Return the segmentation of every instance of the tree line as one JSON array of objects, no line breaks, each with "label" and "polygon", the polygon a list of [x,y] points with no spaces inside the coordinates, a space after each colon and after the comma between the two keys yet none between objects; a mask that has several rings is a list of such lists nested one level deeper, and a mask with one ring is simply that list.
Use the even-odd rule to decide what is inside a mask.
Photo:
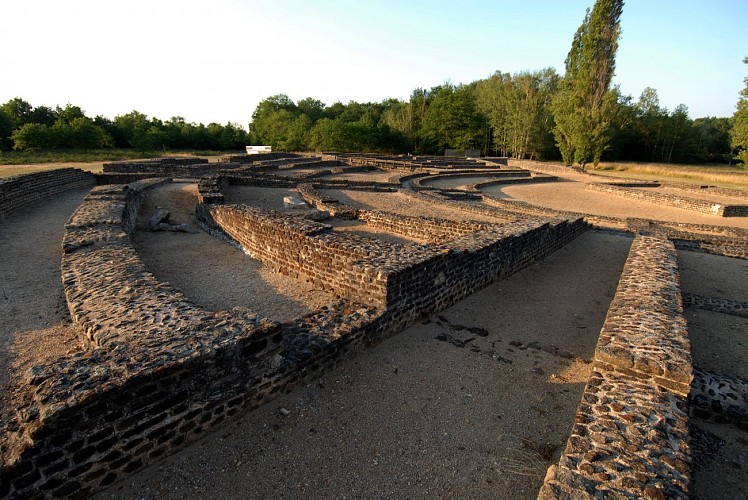
[{"label": "tree line", "polygon": [[[626,160],[647,162],[710,163],[729,163],[742,150],[748,150],[748,133],[743,132],[745,143],[736,142],[739,117],[709,117],[690,119],[686,105],[681,104],[671,111],[660,105],[656,89],[646,87],[638,99],[622,94],[617,86],[611,86],[619,35],[623,0],[598,0],[575,34],[565,65],[565,75],[560,77],[553,68],[511,74],[498,71],[488,78],[467,84],[455,85],[448,83],[428,89],[416,88],[407,100],[388,99],[381,102],[334,104],[330,106],[310,97],[295,103],[284,94],[267,97],[256,107],[250,126],[250,139],[253,144],[266,144],[284,150],[442,154],[445,149],[480,149],[483,155],[548,160],[561,159],[568,164],[596,164],[602,160]],[[748,114],[748,103],[741,108]]]},{"label": "tree line", "polygon": [[646,87],[638,99],[622,94],[612,83],[624,0],[597,0],[574,35],[562,77],[553,68],[509,74],[498,71],[488,78],[465,84],[446,83],[429,89],[415,88],[408,100],[386,99],[381,102],[326,104],[311,97],[295,102],[283,93],[262,100],[253,113],[248,133],[240,125],[192,124],[177,116],[165,122],[134,111],[110,120],[104,117],[87,118],[80,108],[69,104],[64,108],[33,107],[18,97],[0,106],[0,148],[26,150],[65,148],[89,149],[106,147],[135,148],[143,151],[162,149],[240,149],[249,144],[273,146],[276,150],[443,154],[445,149],[479,149],[483,155],[548,160],[560,159],[569,164],[596,164],[602,160],[693,163],[729,163],[736,159],[748,166],[748,77],[733,117],[708,117],[691,119],[684,103],[671,110],[661,106],[656,89]]},{"label": "tree line", "polygon": [[76,149],[87,150],[109,148],[130,148],[142,151],[153,151],[173,149],[222,150],[244,149],[249,142],[248,132],[239,125],[229,123],[225,125],[214,123],[207,125],[186,122],[183,117],[173,117],[167,121],[149,117],[137,111],[117,116],[113,120],[102,116],[88,117],[80,107],[70,104],[63,107],[33,106],[22,98],[17,97],[0,105],[0,151],[18,150],[27,151],[45,151],[57,149]]},{"label": "tree line", "polygon": [[[552,68],[539,71],[513,74],[497,72],[489,78],[465,85],[445,84],[428,89],[415,89],[408,101],[391,99],[377,102],[324,105],[320,100],[308,98],[295,103],[284,94],[268,97],[259,104],[252,118],[249,136],[252,144],[270,145],[277,149],[291,151],[321,151],[443,154],[445,149],[480,149],[483,155],[548,160],[563,159],[552,132],[556,122],[550,106],[560,79]],[[600,154],[603,160],[620,160],[689,163],[728,163],[732,157],[730,135],[733,119],[728,117],[689,118],[686,106],[682,104],[672,111],[660,105],[656,89],[647,88],[636,102],[629,96],[623,96],[613,103],[616,109],[608,147]]]}]

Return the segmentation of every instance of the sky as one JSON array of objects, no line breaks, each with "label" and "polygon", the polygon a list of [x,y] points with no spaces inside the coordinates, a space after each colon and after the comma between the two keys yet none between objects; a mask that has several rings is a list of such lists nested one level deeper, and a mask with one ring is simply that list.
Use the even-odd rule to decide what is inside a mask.
[{"label": "sky", "polygon": [[[310,96],[329,105],[336,101],[375,102],[390,98],[407,100],[414,89],[486,79],[497,70],[510,73],[553,67],[561,74],[574,34],[593,0],[130,0],[0,0],[0,104],[18,96],[35,106],[78,105],[91,117],[101,115],[111,118],[134,110],[165,120],[177,115],[196,123],[238,123],[246,128],[259,101],[272,95],[287,94],[294,102]],[[688,107],[691,118],[733,115],[748,69],[742,61],[748,54],[748,0],[627,0],[623,9],[614,83],[636,100],[646,86],[657,89],[661,105],[671,110],[682,103]]]}]

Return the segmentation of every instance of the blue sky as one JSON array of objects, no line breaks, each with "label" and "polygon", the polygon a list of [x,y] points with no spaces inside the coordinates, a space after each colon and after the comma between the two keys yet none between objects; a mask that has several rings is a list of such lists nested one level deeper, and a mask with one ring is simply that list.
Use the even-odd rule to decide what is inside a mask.
[{"label": "blue sky", "polygon": [[[90,117],[100,114],[111,118],[134,109],[164,119],[178,115],[195,122],[234,122],[246,126],[259,100],[282,92],[297,100],[311,96],[329,104],[335,101],[379,101],[386,98],[407,99],[415,87],[429,88],[446,82],[465,83],[490,76],[496,70],[512,73],[554,66],[561,75],[572,38],[593,0],[472,0],[452,1],[390,0],[368,1],[320,0],[129,0],[125,3],[96,0],[3,0],[0,4],[0,47],[0,103],[19,95],[34,105],[79,104]],[[624,6],[615,82],[636,99],[647,85],[657,89],[661,104],[671,110],[681,103],[687,105],[691,117],[732,115],[748,68],[741,60],[748,55],[748,0],[628,0]]]}]

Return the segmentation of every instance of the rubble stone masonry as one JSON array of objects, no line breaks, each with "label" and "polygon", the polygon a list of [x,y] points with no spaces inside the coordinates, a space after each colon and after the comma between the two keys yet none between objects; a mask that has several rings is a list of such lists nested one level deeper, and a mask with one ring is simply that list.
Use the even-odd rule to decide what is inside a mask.
[{"label": "rubble stone masonry", "polygon": [[650,191],[645,188],[633,188],[616,186],[608,184],[596,183],[587,183],[586,189],[612,194],[620,196],[693,211],[726,217],[744,217],[748,216],[748,204],[744,205],[730,205],[708,201],[706,200]]},{"label": "rubble stone masonry", "polygon": [[10,177],[0,180],[0,219],[5,217],[14,210],[29,205],[53,195],[66,191],[83,187],[92,186],[95,182],[93,174],[79,169],[67,168]]},{"label": "rubble stone masonry", "polygon": [[690,345],[683,313],[675,249],[670,241],[639,235],[633,243],[616,292],[603,326],[594,357],[593,373],[586,386],[566,448],[558,464],[551,467],[538,497],[543,500],[561,498],[687,498],[691,475],[691,458],[686,399],[690,391],[693,373]]}]

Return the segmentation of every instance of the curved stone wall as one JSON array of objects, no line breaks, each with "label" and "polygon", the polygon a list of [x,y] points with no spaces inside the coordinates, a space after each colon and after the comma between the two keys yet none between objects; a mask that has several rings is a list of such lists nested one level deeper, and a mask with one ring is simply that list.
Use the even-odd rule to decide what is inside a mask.
[{"label": "curved stone wall", "polygon": [[4,430],[1,441],[3,466],[0,476],[0,496],[50,495],[54,496],[83,495],[107,485],[189,441],[244,406],[256,405],[268,395],[258,388],[278,373],[278,355],[283,349],[280,325],[246,311],[210,312],[202,310],[166,284],[158,282],[143,265],[127,238],[144,189],[161,181],[146,181],[128,186],[101,186],[94,189],[71,219],[66,229],[62,272],[65,291],[73,320],[80,330],[88,350],[33,369],[29,373],[22,406]]},{"label": "curved stone wall", "polygon": [[585,185],[586,189],[612,194],[620,196],[693,211],[726,217],[743,217],[748,216],[748,205],[735,205],[718,203],[699,199],[663,193],[646,191],[646,188],[639,188],[623,187],[611,184],[593,183],[589,183]]},{"label": "curved stone wall", "polygon": [[94,175],[80,169],[66,168],[4,178],[0,180],[0,219],[4,218],[13,211],[59,193],[70,190],[95,185]]}]

